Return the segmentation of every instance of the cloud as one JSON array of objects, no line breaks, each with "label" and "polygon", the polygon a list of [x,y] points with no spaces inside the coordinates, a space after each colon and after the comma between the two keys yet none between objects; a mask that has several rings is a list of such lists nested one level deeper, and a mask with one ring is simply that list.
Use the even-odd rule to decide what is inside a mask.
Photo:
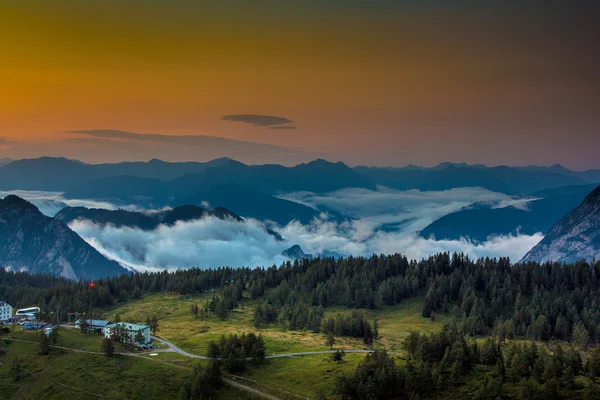
[{"label": "cloud", "polygon": [[517,209],[525,211],[529,211],[529,203],[533,201],[540,200],[540,198],[525,198],[521,199],[510,199],[501,201],[497,204],[491,208],[497,209],[509,207],[513,207]]},{"label": "cloud", "polygon": [[323,196],[310,193],[286,195],[319,209],[326,207],[344,212],[354,217],[351,221],[338,222],[329,218],[325,211],[307,225],[296,221],[284,226],[268,225],[286,240],[282,242],[268,234],[263,223],[250,219],[241,222],[222,220],[211,217],[189,222],[179,223],[172,227],[162,226],[153,231],[148,231],[110,226],[99,226],[83,221],[73,222],[70,226],[101,253],[131,268],[138,270],[173,269],[196,267],[206,268],[224,266],[243,267],[269,266],[287,260],[281,252],[298,243],[306,253],[317,255],[364,256],[375,254],[403,253],[410,258],[419,259],[440,252],[463,252],[475,258],[508,256],[513,260],[519,260],[543,238],[542,234],[495,236],[482,243],[473,243],[467,239],[455,240],[438,240],[419,237],[417,232],[433,220],[477,201],[503,202],[508,196],[476,188],[463,188],[440,192],[398,191],[381,188],[381,192],[358,189],[347,189]]},{"label": "cloud", "polygon": [[33,158],[43,156],[51,156],[71,158],[93,163],[105,162],[144,161],[154,158],[172,162],[189,161],[208,161],[223,157],[231,158],[247,164],[266,163],[273,163],[287,165],[293,165],[313,159],[319,155],[294,148],[206,135],[184,135],[150,134],[103,129],[83,130],[66,131],[70,136],[55,140],[32,142],[14,142],[7,146],[6,155],[14,159]]},{"label": "cloud", "polygon": [[515,201],[511,196],[481,188],[459,188],[443,191],[422,191],[416,190],[400,191],[380,186],[377,191],[356,188],[344,189],[323,195],[306,192],[298,192],[290,193],[279,196],[284,199],[300,203],[317,210],[326,212],[331,210],[361,220],[374,228],[380,227],[384,225],[402,225],[403,230],[419,231],[434,221],[445,215],[459,210],[476,202],[487,202],[491,204],[498,204],[502,202]]},{"label": "cloud", "polygon": [[281,126],[273,126],[269,127],[269,129],[284,130],[294,130],[298,128],[295,126],[287,126],[283,125]]},{"label": "cloud", "polygon": [[9,195],[16,195],[34,204],[44,215],[53,217],[61,210],[66,207],[76,207],[80,206],[90,208],[107,209],[109,210],[124,209],[131,211],[143,211],[141,207],[135,205],[119,206],[109,202],[83,199],[66,199],[62,197],[62,193],[58,192],[34,191],[17,190],[13,191],[0,191],[0,199]]},{"label": "cloud", "polygon": [[10,145],[14,143],[15,142],[9,139],[4,137],[0,137],[0,146]]},{"label": "cloud", "polygon": [[279,233],[291,242],[300,244],[306,253],[320,254],[335,253],[342,255],[361,255],[401,253],[412,259],[420,259],[441,252],[463,252],[473,257],[494,257],[507,256],[516,261],[520,260],[529,250],[544,237],[540,232],[533,235],[512,235],[491,237],[485,242],[476,244],[466,239],[456,240],[439,240],[422,238],[413,231],[405,230],[390,232],[379,230],[374,230],[362,220],[340,224],[331,221],[315,220],[310,224],[304,225],[294,222],[281,229]]},{"label": "cloud", "polygon": [[129,132],[117,130],[77,130],[75,131],[66,131],[69,133],[113,140],[122,140],[146,142],[159,142],[182,145],[195,145],[218,144],[225,146],[233,146],[240,143],[265,146],[275,149],[284,149],[280,147],[266,144],[249,142],[219,137],[202,135],[176,135],[154,134],[145,134]]},{"label": "cloud", "polygon": [[289,127],[284,124],[294,123],[293,121],[283,117],[263,115],[253,114],[237,114],[235,115],[227,115],[220,118],[223,120],[229,121],[246,123],[251,125],[265,127],[270,127],[270,129],[295,129],[295,127]]},{"label": "cloud", "polygon": [[253,220],[246,220],[243,224],[233,220],[223,220],[213,217],[208,217],[197,221],[181,223],[172,226],[162,226],[151,232],[136,229],[107,226],[102,227],[86,221],[75,221],[69,226],[89,243],[105,255],[137,270],[146,270],[150,268],[173,269],[197,267],[204,268],[224,266],[240,267],[245,266],[268,266],[288,260],[280,253],[286,249],[286,244],[278,241],[272,236],[268,234],[261,223]]},{"label": "cloud", "polygon": [[295,222],[276,229],[287,241],[281,242],[267,234],[262,224],[254,220],[239,222],[208,217],[197,221],[179,223],[174,226],[161,226],[152,232],[111,226],[100,226],[84,221],[74,221],[69,225],[73,230],[104,255],[134,270],[145,271],[198,267],[203,268],[216,268],[221,266],[242,267],[268,266],[282,263],[288,259],[281,253],[293,244],[299,244],[305,252],[314,254],[350,256],[369,256],[373,254],[402,253],[412,259],[420,259],[439,252],[463,252],[475,258],[508,256],[513,260],[519,260],[536,244],[543,238],[542,234],[493,237],[484,243],[475,244],[467,240],[453,241],[439,241],[419,237],[413,232],[391,232],[375,231],[360,221],[339,224],[325,219],[317,219],[306,225]]}]

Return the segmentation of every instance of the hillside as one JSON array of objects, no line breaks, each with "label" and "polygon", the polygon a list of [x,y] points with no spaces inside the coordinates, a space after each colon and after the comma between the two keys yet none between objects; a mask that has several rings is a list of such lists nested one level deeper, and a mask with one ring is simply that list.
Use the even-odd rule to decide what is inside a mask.
[{"label": "hillside", "polygon": [[420,232],[421,236],[427,238],[432,236],[439,240],[445,239],[458,240],[462,237],[479,242],[484,242],[491,235],[525,234],[530,235],[540,232],[545,233],[562,216],[567,212],[577,206],[596,185],[592,184],[557,188],[531,193],[528,197],[534,200],[526,202],[525,207],[519,208],[510,205],[500,208],[488,203],[476,203],[456,212],[443,216],[429,225]]},{"label": "hillside", "polygon": [[242,218],[230,211],[226,209],[218,207],[214,209],[207,209],[196,206],[180,206],[175,208],[152,213],[136,212],[121,210],[113,210],[97,209],[82,207],[66,207],[56,214],[55,218],[60,220],[68,224],[73,221],[78,220],[86,220],[99,225],[103,225],[110,224],[117,227],[127,227],[145,230],[153,230],[162,224],[169,226],[175,225],[178,222],[184,222],[201,219],[205,217],[215,217],[221,219],[231,219],[241,222]]},{"label": "hillside", "polygon": [[94,279],[126,272],[118,263],[108,260],[71,230],[62,221],[43,215],[35,206],[16,196],[8,196],[0,201],[0,264],[34,273],[46,273],[78,280]]},{"label": "hillside", "polygon": [[554,225],[550,229],[540,243],[539,243],[525,255],[522,262],[534,261],[539,262],[554,261],[567,263],[582,260],[600,260],[600,186],[586,196],[581,204],[569,212]]},{"label": "hillside", "polygon": [[92,181],[65,193],[65,197],[104,200],[124,205],[135,204],[148,208],[159,209],[165,207],[175,207],[185,204],[197,205],[207,201],[211,206],[219,206],[230,210],[234,210],[242,216],[263,220],[271,220],[279,224],[286,224],[295,219],[306,223],[318,215],[317,211],[304,205],[283,199],[232,183],[222,183],[214,180],[211,176],[204,174],[184,175],[176,180],[166,182],[153,179],[124,176],[105,178]]},{"label": "hillside", "polygon": [[[507,259],[474,261],[460,255],[439,254],[422,261],[410,261],[398,255],[342,260],[311,260],[264,269],[187,270],[170,273],[132,274],[110,281],[97,281],[93,291],[103,296],[92,295],[94,314],[136,322],[143,315],[158,320],[157,348],[148,352],[118,347],[120,353],[110,358],[102,356],[100,337],[70,329],[61,329],[58,343],[63,349],[52,348],[47,356],[35,354],[37,333],[14,328],[4,360],[13,361],[16,355],[22,357],[23,366],[39,377],[23,374],[23,381],[9,382],[8,364],[0,364],[0,382],[8,388],[9,398],[63,398],[74,398],[73,392],[105,391],[108,397],[136,398],[130,393],[140,393],[146,398],[171,398],[190,367],[208,362],[204,358],[223,343],[230,343],[231,335],[262,336],[265,347],[264,358],[245,360],[245,364],[232,363],[240,355],[218,358],[225,378],[250,387],[270,399],[318,398],[363,399],[365,389],[376,399],[431,398],[455,399],[522,398],[521,393],[533,393],[533,398],[597,398],[598,388],[594,383],[600,376],[600,349],[597,345],[598,304],[587,300],[598,296],[598,263],[547,266],[534,263],[510,265]],[[50,301],[69,311],[86,304],[88,292],[75,289],[81,285],[66,281],[50,286],[42,276],[10,273],[0,269],[0,294],[7,293],[12,304],[37,303],[48,313]],[[142,384],[144,379],[170,379],[169,383],[152,389],[154,382],[138,392],[131,390],[131,386]],[[215,398],[241,398],[241,393],[232,393],[222,388]],[[385,380],[385,385],[367,386],[368,380]],[[346,351],[337,362],[334,357],[337,350]],[[86,387],[79,382],[91,378],[95,382]],[[15,285],[23,290],[8,291]]]}]

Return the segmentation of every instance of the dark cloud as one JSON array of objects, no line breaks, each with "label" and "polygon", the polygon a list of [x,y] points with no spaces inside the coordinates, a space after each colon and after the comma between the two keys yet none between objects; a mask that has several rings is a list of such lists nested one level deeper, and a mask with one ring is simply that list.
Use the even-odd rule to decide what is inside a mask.
[{"label": "dark cloud", "polygon": [[4,137],[0,137],[0,146],[6,145],[14,143],[14,142],[9,139],[8,139]]},{"label": "dark cloud", "polygon": [[278,126],[273,126],[269,127],[269,129],[286,130],[294,130],[298,128],[295,126],[277,125]]},{"label": "dark cloud", "polygon": [[217,145],[223,148],[228,148],[237,147],[241,145],[256,146],[260,146],[266,148],[283,150],[284,148],[267,144],[249,142],[213,136],[195,135],[176,135],[154,134],[147,134],[135,133],[117,130],[78,130],[76,131],[66,131],[69,133],[80,135],[90,136],[95,138],[99,138],[117,140],[125,140],[141,142],[160,142],[179,145],[190,146],[196,146]]},{"label": "dark cloud", "polygon": [[[286,124],[293,123],[293,121],[283,117],[263,115],[249,114],[238,114],[236,115],[227,115],[222,117],[221,119],[224,120],[236,122],[241,122],[253,125],[255,126],[270,127],[280,126]],[[276,129],[293,129],[291,128],[273,128]]]},{"label": "dark cloud", "polygon": [[170,161],[206,161],[221,157],[228,157],[247,164],[270,163],[293,165],[313,159],[320,155],[298,149],[257,142],[252,142],[212,136],[186,135],[147,134],[105,129],[87,130],[65,131],[72,136],[51,141],[29,142],[9,141],[0,141],[0,147],[3,151],[3,155],[13,159],[32,158],[43,156],[52,156],[72,158],[94,163],[99,162],[143,161],[155,158]]}]

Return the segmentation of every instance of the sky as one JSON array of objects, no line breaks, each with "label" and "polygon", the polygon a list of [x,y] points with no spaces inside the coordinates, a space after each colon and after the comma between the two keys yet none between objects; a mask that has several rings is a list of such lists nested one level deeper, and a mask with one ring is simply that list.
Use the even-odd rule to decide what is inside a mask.
[{"label": "sky", "polygon": [[596,29],[600,11],[597,1],[441,1],[274,0],[201,2],[197,1],[32,1],[0,3],[0,157],[25,158],[44,155],[65,156],[91,162],[160,159],[175,161],[212,159],[226,155],[244,162],[294,164],[320,157],[353,165],[434,165],[443,161],[513,165],[549,165],[560,163],[572,169],[600,168],[600,73],[600,29]]}]

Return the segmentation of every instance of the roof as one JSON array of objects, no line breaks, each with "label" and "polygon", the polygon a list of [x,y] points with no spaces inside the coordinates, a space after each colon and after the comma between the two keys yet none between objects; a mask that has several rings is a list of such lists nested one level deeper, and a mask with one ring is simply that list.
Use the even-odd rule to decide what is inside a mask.
[{"label": "roof", "polygon": [[[90,319],[86,320],[88,325],[98,327],[104,327],[110,324],[111,322],[112,321],[102,320],[88,320]],[[79,320],[75,322],[80,324],[81,322],[81,320]]]},{"label": "roof", "polygon": [[121,327],[131,331],[137,331],[146,329],[150,329],[149,325],[138,324],[126,322],[118,322],[120,323],[115,323],[105,326],[108,328],[114,328],[118,325],[117,324],[121,326]]},{"label": "roof", "polygon": [[0,307],[5,306],[5,305],[13,307],[11,305],[4,301],[0,301]]}]

